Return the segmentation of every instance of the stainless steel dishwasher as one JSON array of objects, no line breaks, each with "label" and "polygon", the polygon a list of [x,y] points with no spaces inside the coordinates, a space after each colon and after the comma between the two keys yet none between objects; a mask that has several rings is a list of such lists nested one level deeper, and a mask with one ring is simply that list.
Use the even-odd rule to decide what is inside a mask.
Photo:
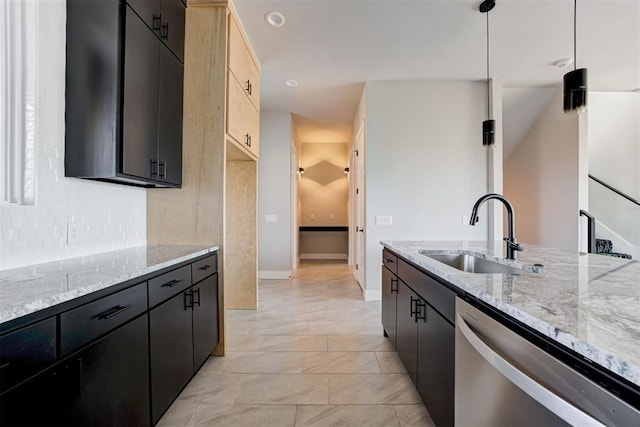
[{"label": "stainless steel dishwasher", "polygon": [[640,411],[544,351],[470,304],[457,297],[456,303],[455,362],[455,426],[551,426],[562,425],[589,426],[596,425],[635,426],[640,425]]}]

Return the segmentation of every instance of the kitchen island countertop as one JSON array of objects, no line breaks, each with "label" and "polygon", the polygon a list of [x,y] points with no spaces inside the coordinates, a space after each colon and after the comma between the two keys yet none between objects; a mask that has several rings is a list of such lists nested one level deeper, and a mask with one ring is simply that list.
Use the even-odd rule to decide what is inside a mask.
[{"label": "kitchen island countertop", "polygon": [[84,256],[0,271],[0,324],[40,311],[138,277],[217,251],[219,246],[195,245],[168,245],[164,246],[142,246]]},{"label": "kitchen island countertop", "polygon": [[[537,331],[547,337],[640,387],[640,262],[592,254],[571,253],[532,245],[525,245],[525,251],[519,252],[517,262],[504,260],[503,242],[433,241],[384,241],[383,246],[420,267]],[[484,258],[498,260],[502,263],[523,265],[530,270],[533,264],[543,264],[543,273],[524,271],[519,274],[479,274],[463,272],[425,256],[429,253],[455,253],[462,251]]]}]

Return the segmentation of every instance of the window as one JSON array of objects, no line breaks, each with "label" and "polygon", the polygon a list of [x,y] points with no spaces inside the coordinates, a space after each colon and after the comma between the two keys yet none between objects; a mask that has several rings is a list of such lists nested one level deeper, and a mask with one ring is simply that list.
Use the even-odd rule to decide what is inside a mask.
[{"label": "window", "polygon": [[36,108],[35,89],[36,53],[35,45],[36,35],[35,14],[36,0],[5,0],[0,2],[0,204],[35,205],[35,171],[36,167],[35,150],[35,114]]}]

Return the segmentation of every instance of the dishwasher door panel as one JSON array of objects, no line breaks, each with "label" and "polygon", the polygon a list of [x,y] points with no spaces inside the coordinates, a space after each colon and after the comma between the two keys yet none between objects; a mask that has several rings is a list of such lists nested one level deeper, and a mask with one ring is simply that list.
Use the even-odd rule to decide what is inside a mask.
[{"label": "dishwasher door panel", "polygon": [[456,300],[456,373],[455,424],[459,426],[498,426],[635,425],[640,418],[640,412],[579,373],[542,350],[481,311],[460,299]]}]

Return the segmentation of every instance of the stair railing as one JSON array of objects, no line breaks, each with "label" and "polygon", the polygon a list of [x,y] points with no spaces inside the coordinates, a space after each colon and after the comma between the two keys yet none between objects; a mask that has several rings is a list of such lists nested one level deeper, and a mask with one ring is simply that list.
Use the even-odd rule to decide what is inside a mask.
[{"label": "stair railing", "polygon": [[640,201],[632,197],[621,191],[599,179],[590,174],[589,173],[589,178],[595,181],[601,185],[612,191],[622,197],[633,203],[638,206],[640,206]]},{"label": "stair railing", "polygon": [[595,234],[596,218],[588,212],[584,210],[580,210],[580,216],[585,216],[587,219],[587,233],[588,249],[588,253],[596,253],[596,238]]}]

